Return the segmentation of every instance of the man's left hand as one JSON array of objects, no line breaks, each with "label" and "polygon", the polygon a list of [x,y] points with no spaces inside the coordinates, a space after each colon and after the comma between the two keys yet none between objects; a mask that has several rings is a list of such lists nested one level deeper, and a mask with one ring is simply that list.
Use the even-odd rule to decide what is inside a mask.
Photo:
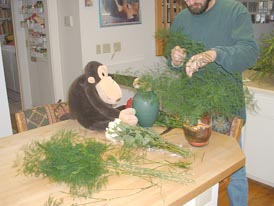
[{"label": "man's left hand", "polygon": [[215,50],[208,50],[208,51],[197,54],[191,57],[187,63],[186,64],[186,74],[190,77],[192,77],[193,73],[197,72],[199,69],[207,65],[207,64],[215,61],[217,55]]}]

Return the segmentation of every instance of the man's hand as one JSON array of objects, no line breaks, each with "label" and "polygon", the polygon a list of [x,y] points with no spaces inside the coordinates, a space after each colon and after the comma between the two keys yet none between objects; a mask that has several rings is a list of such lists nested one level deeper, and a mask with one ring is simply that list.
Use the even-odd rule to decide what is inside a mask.
[{"label": "man's hand", "polygon": [[217,55],[215,50],[208,50],[208,51],[197,54],[191,57],[187,63],[186,64],[186,74],[190,77],[192,77],[193,73],[197,72],[199,69],[207,65],[207,64],[215,61]]},{"label": "man's hand", "polygon": [[180,65],[183,63],[184,63],[186,56],[186,54],[185,49],[178,46],[174,47],[171,51],[171,61],[174,67],[175,65],[175,67]]}]

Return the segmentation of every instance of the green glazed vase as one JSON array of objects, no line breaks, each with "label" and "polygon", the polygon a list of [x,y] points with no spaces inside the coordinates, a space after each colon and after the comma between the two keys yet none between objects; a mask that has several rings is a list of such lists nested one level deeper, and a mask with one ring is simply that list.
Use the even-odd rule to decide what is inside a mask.
[{"label": "green glazed vase", "polygon": [[156,95],[151,91],[137,91],[136,95],[133,98],[132,106],[136,111],[136,115],[138,119],[138,124],[143,127],[152,127],[157,118],[159,111],[159,101]]}]

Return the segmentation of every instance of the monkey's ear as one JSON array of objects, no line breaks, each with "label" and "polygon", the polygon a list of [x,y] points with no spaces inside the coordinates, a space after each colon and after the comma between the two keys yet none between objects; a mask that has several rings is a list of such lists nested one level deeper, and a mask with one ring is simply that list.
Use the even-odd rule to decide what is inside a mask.
[{"label": "monkey's ear", "polygon": [[93,77],[88,77],[88,81],[90,84],[94,84],[95,82],[95,78]]}]

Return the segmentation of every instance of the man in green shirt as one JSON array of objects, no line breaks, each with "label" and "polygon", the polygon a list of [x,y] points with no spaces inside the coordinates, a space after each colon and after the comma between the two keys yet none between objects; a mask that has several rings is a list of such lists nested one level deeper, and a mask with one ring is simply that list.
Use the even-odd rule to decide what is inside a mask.
[{"label": "man in green shirt", "polygon": [[[247,9],[239,2],[232,0],[185,0],[188,9],[185,9],[176,16],[170,30],[173,32],[181,32],[195,41],[203,43],[206,51],[202,53],[196,54],[186,61],[188,55],[183,47],[175,46],[171,51],[169,62],[174,68],[180,68],[184,64],[186,73],[190,78],[197,72],[209,63],[214,63],[221,71],[231,73],[231,82],[238,83],[237,79],[241,79],[241,73],[245,70],[252,67],[256,62],[259,52],[255,39],[250,15]],[[248,206],[248,185],[245,171],[245,167],[232,174],[228,189],[228,193],[231,206]],[[245,109],[238,114],[245,120],[246,114]],[[239,86],[243,86],[241,80]]]}]

